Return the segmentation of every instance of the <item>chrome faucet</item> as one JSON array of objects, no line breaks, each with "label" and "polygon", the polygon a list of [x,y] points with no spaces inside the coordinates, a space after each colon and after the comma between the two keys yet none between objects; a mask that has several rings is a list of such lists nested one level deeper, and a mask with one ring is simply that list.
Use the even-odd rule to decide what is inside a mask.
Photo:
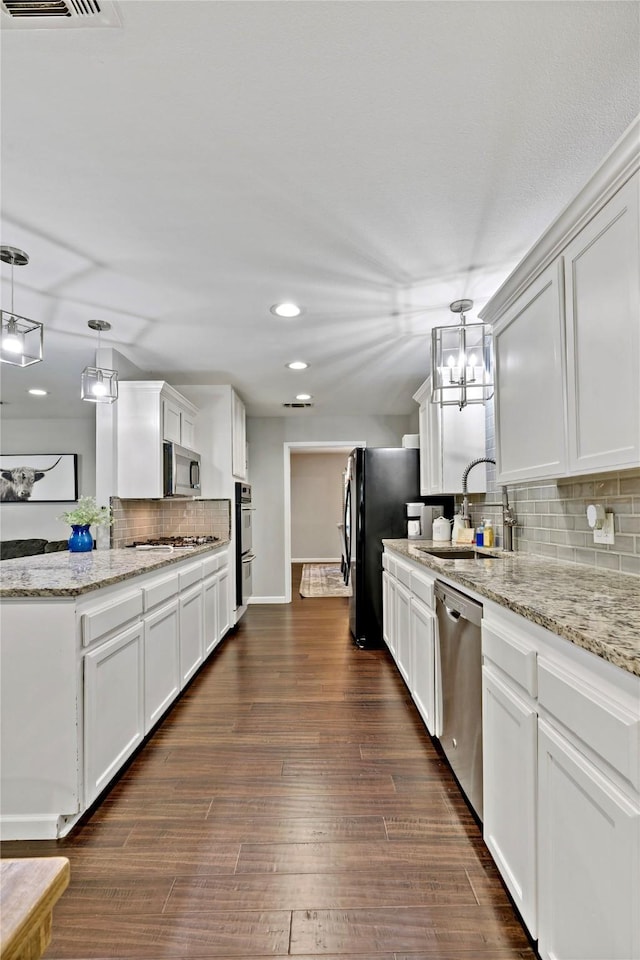
[{"label": "chrome faucet", "polygon": [[[513,529],[517,524],[517,520],[513,513],[508,500],[508,492],[506,486],[502,486],[502,497],[503,549],[506,551],[513,551]],[[462,491],[463,495],[462,512],[463,521],[466,525],[470,525],[469,505],[467,489],[467,481],[470,470],[475,466],[481,463],[491,463],[495,465],[495,460],[491,458],[477,458],[469,463],[465,469],[462,476]]]},{"label": "chrome faucet", "polygon": [[517,523],[516,517],[514,516],[508,500],[508,492],[506,486],[502,486],[502,500],[503,522],[503,549],[506,551],[513,551],[513,529]]},{"label": "chrome faucet", "polygon": [[465,525],[470,525],[469,505],[467,491],[467,480],[470,470],[477,465],[481,463],[490,463],[495,465],[495,459],[483,457],[471,461],[464,470],[462,476],[462,490],[463,496],[462,515]]}]

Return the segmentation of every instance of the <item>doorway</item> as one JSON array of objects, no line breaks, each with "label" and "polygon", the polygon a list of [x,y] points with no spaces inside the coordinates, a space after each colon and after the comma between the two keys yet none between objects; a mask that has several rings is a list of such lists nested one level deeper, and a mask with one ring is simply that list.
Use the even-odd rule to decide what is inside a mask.
[{"label": "doorway", "polygon": [[[284,442],[284,512],[285,584],[285,602],[290,603],[292,599],[292,576],[291,572],[292,552],[292,513],[291,458],[292,454],[339,454],[344,456],[345,466],[348,455],[354,447],[361,447],[366,446],[366,442],[360,439],[350,441],[340,440]],[[336,525],[335,538],[336,552],[339,544],[338,530]]]}]

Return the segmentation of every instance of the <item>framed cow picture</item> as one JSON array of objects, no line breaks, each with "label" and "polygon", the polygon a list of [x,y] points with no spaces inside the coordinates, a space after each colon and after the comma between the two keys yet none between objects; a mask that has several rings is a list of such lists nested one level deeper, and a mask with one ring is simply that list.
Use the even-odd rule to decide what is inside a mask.
[{"label": "framed cow picture", "polygon": [[1,454],[0,459],[0,499],[1,503],[72,502],[78,500],[77,454],[36,454],[32,455],[16,454]]}]

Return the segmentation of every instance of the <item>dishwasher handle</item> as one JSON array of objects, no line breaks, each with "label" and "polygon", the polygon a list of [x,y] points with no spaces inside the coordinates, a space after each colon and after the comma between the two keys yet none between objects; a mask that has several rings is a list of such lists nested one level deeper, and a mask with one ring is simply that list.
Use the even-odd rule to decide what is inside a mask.
[{"label": "dishwasher handle", "polygon": [[461,612],[450,607],[443,603],[443,604],[447,617],[454,622],[457,622],[462,616]]}]

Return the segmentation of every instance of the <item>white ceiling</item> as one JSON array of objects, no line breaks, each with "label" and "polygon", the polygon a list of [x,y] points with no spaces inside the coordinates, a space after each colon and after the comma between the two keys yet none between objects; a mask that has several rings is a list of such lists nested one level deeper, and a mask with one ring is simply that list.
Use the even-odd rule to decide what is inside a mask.
[{"label": "white ceiling", "polygon": [[[2,29],[2,243],[26,249],[31,263],[15,270],[15,310],[45,323],[45,362],[22,370],[2,364],[4,416],[92,416],[94,406],[79,401],[79,371],[94,360],[95,336],[87,327],[89,319],[106,319],[113,325],[102,346],[113,346],[146,372],[175,383],[233,383],[254,416],[412,413],[412,394],[427,373],[427,333],[435,322],[453,322],[449,301],[470,296],[479,308],[596,167],[639,110],[639,2],[589,2],[337,0],[120,0],[121,29]],[[268,312],[273,302],[291,298],[305,307],[301,320],[278,320]],[[302,391],[315,395],[313,410],[285,412],[280,405]],[[312,364],[304,373],[290,373],[284,364],[300,357]],[[51,390],[43,404],[25,394],[34,384]],[[2,264],[2,306],[7,309],[9,268]]]}]

